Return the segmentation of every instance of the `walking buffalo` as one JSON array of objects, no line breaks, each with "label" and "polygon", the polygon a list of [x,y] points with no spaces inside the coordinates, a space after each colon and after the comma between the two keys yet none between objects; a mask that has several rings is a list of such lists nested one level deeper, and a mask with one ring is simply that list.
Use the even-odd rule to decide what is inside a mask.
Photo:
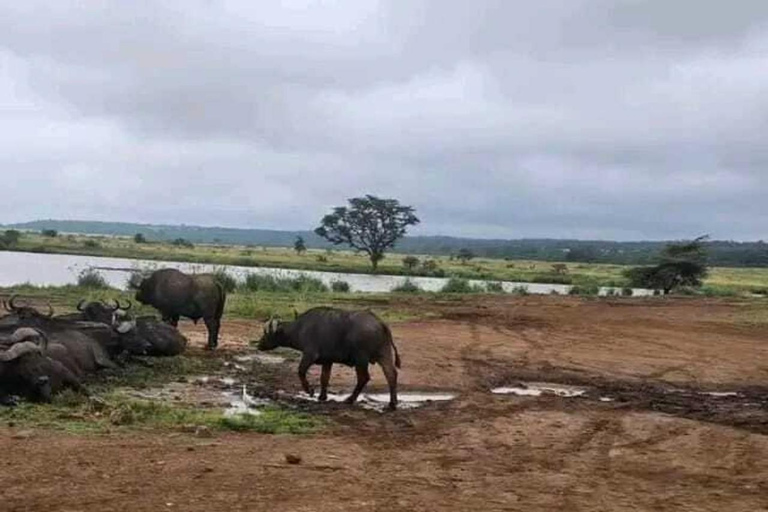
[{"label": "walking buffalo", "polygon": [[289,322],[283,322],[272,318],[266,323],[263,336],[258,345],[259,350],[269,350],[279,347],[289,347],[303,352],[298,373],[304,391],[313,397],[314,393],[306,378],[307,370],[314,364],[322,364],[320,401],[325,401],[333,363],[356,367],[357,383],[352,394],[346,399],[347,403],[354,403],[370,379],[368,366],[377,362],[381,367],[388,383],[390,394],[389,409],[395,409],[397,405],[397,371],[401,362],[389,327],[370,311],[348,311],[327,307],[318,307],[309,310]]},{"label": "walking buffalo", "polygon": [[208,330],[208,349],[215,349],[218,343],[218,338],[222,316],[226,299],[225,291],[214,275],[208,274],[187,275],[175,269],[162,269],[156,271],[136,285],[137,291],[135,296],[136,300],[144,304],[153,306],[161,312],[164,321],[176,328],[180,317],[187,317],[196,322],[202,318]]}]

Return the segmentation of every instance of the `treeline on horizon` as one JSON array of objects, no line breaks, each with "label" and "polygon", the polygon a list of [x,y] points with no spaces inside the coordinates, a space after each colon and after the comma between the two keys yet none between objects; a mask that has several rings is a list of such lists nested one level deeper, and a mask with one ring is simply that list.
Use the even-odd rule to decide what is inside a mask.
[{"label": "treeline on horizon", "polygon": [[[668,241],[642,241],[630,242],[553,239],[527,239],[511,240],[477,239],[442,236],[409,236],[397,243],[395,251],[401,253],[439,255],[454,255],[466,248],[476,256],[489,258],[636,265],[652,264]],[[292,247],[297,236],[302,236],[308,248],[326,249],[334,247],[311,231],[290,231],[189,226],[154,225],[89,221],[42,220],[30,222],[6,225],[2,229],[40,231],[46,229],[67,233],[132,237],[141,232],[148,241],[173,241],[181,238],[193,243],[256,246]],[[716,266],[745,267],[768,267],[768,244],[763,242],[710,241],[706,243],[710,264]]]}]

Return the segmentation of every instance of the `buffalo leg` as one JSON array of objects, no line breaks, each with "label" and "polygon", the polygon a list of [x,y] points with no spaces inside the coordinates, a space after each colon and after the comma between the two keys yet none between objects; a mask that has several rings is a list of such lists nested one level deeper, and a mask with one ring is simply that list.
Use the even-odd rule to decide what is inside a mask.
[{"label": "buffalo leg", "polygon": [[162,317],[162,321],[174,327],[178,327],[179,315],[165,315],[165,313]]},{"label": "buffalo leg", "polygon": [[307,379],[307,373],[310,367],[315,361],[315,357],[308,354],[304,354],[300,362],[298,370],[298,376],[305,394],[306,392],[310,397],[314,396],[314,390],[310,386]]},{"label": "buffalo leg", "polygon": [[370,376],[368,368],[368,362],[363,363],[356,364],[357,382],[356,386],[354,389],[352,394],[346,399],[346,403],[351,404],[355,403],[359,395],[370,380]]},{"label": "buffalo leg", "polygon": [[212,350],[216,348],[218,343],[218,338],[220,326],[220,320],[213,318],[204,318],[204,322],[208,331],[208,348]]},{"label": "buffalo leg", "polygon": [[327,401],[327,391],[331,374],[332,367],[332,363],[325,363],[322,365],[321,380],[321,387],[320,394],[318,398],[319,401]]},{"label": "buffalo leg", "polygon": [[390,401],[387,407],[391,410],[396,410],[398,400],[397,397],[397,382],[398,374],[393,362],[390,357],[390,359],[381,362],[381,367],[387,381],[390,393]]}]

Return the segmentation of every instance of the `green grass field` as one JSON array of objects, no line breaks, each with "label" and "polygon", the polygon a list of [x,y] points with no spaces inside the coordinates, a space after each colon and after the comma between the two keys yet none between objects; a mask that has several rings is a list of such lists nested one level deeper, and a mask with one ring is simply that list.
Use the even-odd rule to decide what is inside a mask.
[{"label": "green grass field", "polygon": [[[372,273],[369,261],[364,255],[345,250],[310,250],[300,256],[289,248],[279,248],[209,245],[190,247],[176,246],[169,243],[150,243],[138,244],[129,238],[64,235],[52,238],[26,232],[14,250],[34,252],[72,254],[215,264],[357,273]],[[622,273],[627,267],[619,265],[567,263],[564,272],[558,272],[551,262],[517,260],[513,261],[478,258],[465,263],[442,256],[418,256],[420,263],[414,270],[407,270],[403,264],[404,254],[390,253],[380,264],[378,272],[383,274],[457,277],[475,279],[624,287],[627,283]],[[705,293],[714,294],[743,293],[768,293],[768,268],[712,268],[704,288]],[[424,261],[434,262],[423,266]]]}]

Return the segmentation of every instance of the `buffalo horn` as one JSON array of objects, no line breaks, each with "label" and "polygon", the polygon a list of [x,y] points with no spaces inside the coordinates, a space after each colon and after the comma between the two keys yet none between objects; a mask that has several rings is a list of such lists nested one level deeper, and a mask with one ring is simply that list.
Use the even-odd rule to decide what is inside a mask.
[{"label": "buffalo horn", "polygon": [[81,312],[84,311],[83,305],[86,303],[86,299],[81,299],[78,303],[76,307],[77,310]]},{"label": "buffalo horn", "polygon": [[11,343],[17,343],[26,341],[30,338],[39,338],[41,349],[44,354],[47,350],[49,340],[46,334],[42,331],[38,329],[30,327],[22,327],[15,330],[10,339]]},{"label": "buffalo horn", "polygon": [[7,362],[12,361],[28,353],[37,352],[41,351],[40,347],[35,343],[30,341],[24,341],[13,345],[7,350],[0,352],[0,362]]},{"label": "buffalo horn", "polygon": [[15,301],[18,296],[17,294],[13,294],[10,298],[7,304],[7,307],[8,311],[16,311],[17,307],[15,304]]}]

